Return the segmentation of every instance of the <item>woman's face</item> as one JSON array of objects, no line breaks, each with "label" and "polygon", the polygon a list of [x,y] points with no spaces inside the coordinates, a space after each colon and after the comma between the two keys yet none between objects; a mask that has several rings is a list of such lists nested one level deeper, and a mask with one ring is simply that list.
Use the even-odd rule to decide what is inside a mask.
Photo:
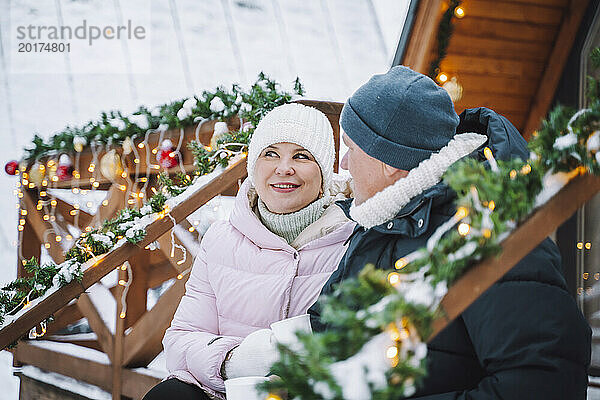
[{"label": "woman's face", "polygon": [[291,143],[278,143],[269,146],[261,152],[255,164],[254,177],[254,182],[258,195],[271,212],[281,214],[292,213],[305,207],[318,198],[322,187],[322,178],[320,168],[312,154],[301,146]]}]

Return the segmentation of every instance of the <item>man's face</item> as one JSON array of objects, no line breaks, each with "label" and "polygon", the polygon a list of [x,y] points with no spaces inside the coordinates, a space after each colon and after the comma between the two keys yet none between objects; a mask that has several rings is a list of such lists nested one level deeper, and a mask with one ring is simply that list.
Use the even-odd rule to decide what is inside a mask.
[{"label": "man's face", "polygon": [[341,168],[349,171],[353,179],[355,202],[357,206],[400,178],[405,177],[408,172],[391,167],[380,161],[370,156],[359,147],[344,133],[341,138],[348,147],[348,152],[343,156],[340,166]]}]

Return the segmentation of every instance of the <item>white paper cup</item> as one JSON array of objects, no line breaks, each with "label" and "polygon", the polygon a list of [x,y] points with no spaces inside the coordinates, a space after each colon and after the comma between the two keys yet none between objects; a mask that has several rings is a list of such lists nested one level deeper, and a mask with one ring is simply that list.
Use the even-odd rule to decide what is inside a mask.
[{"label": "white paper cup", "polygon": [[296,336],[296,332],[308,333],[312,333],[309,314],[305,314],[272,323],[270,326],[277,341],[292,348],[300,346],[300,343]]},{"label": "white paper cup", "polygon": [[248,377],[243,377],[225,380],[224,382],[226,391],[226,400],[264,400],[267,395],[256,388],[257,384],[268,381],[267,377],[250,376]]}]

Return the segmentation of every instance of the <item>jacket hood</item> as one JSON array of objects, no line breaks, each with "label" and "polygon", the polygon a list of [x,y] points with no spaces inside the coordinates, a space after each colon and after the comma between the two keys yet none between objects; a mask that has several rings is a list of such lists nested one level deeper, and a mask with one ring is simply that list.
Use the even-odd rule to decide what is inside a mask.
[{"label": "jacket hood", "polygon": [[[253,210],[257,200],[257,194],[247,178],[239,189],[229,221],[231,225],[259,247],[268,249],[292,252],[297,251],[282,238],[266,228]],[[333,201],[348,198],[352,193],[350,187],[350,181],[334,174],[334,181],[330,194],[332,202],[321,218],[306,228],[301,234],[318,223],[335,224],[330,226],[320,226],[319,231],[328,233],[321,237],[315,237],[308,243],[302,246],[312,248],[325,247],[338,242],[344,242],[348,236],[348,229],[342,229],[342,225],[353,224],[349,219],[340,224],[339,218],[324,218],[333,205]]]},{"label": "jacket hood", "polygon": [[492,110],[484,107],[465,109],[459,116],[460,121],[456,133],[473,132],[487,136],[488,138],[487,142],[477,150],[477,155],[471,153],[471,157],[476,156],[479,160],[487,162],[483,152],[484,147],[489,147],[492,151],[495,158],[501,160],[507,160],[518,157],[526,161],[529,157],[529,152],[527,147],[527,143],[520,133],[508,119]]}]

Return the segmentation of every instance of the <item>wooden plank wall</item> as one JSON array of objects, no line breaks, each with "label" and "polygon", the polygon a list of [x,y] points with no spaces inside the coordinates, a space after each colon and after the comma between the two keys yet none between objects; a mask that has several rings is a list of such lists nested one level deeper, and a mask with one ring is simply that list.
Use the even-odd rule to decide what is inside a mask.
[{"label": "wooden plank wall", "polygon": [[[440,69],[451,77],[456,76],[463,89],[463,96],[455,105],[458,113],[467,108],[483,106],[491,108],[507,117],[527,138],[536,129],[548,110],[583,14],[589,0],[464,0],[461,5],[465,11],[463,19],[453,18],[454,31]],[[420,14],[437,6],[441,16],[447,6],[446,2],[423,0],[403,63],[413,66],[421,72],[428,73],[429,63],[436,53],[436,43],[431,43],[431,34],[425,34],[418,18]],[[420,54],[428,60],[414,59],[411,49],[421,47],[428,42],[429,54]],[[434,20],[430,15],[427,20]]]}]

